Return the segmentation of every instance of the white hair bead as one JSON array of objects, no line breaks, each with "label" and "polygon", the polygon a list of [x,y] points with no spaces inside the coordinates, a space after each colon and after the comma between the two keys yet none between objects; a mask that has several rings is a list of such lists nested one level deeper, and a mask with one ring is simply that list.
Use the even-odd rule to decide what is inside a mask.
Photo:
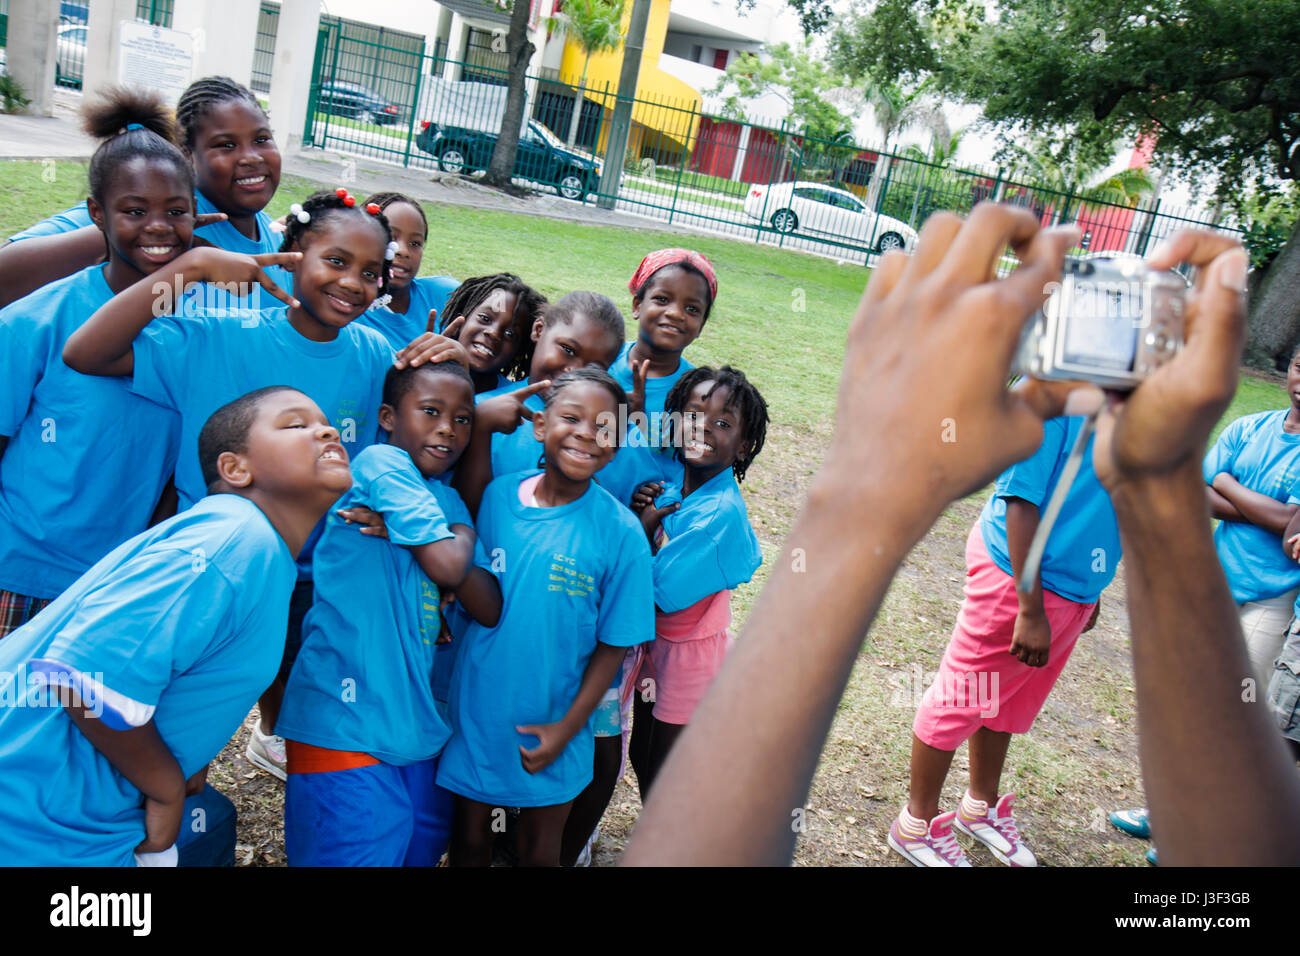
[{"label": "white hair bead", "polygon": [[394,259],[399,247],[398,243],[395,241],[390,241],[386,247],[385,258],[390,261]]}]

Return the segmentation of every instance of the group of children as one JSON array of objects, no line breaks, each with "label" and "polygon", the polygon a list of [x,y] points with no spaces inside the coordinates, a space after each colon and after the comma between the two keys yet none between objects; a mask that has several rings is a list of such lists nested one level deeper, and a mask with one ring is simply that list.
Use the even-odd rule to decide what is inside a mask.
[{"label": "group of children", "polygon": [[486,865],[509,813],[520,863],[570,866],[587,850],[630,749],[644,795],[728,650],[731,589],[751,579],[762,558],[738,485],[763,446],[769,413],[760,392],[736,368],[693,368],[682,353],[701,334],[719,291],[712,263],[689,249],[648,254],[628,282],[636,339],[626,343],[624,315],[606,295],[576,290],[552,303],[510,272],[458,281],[420,275],[429,226],[419,202],[389,191],[361,199],[341,189],[306,196],[277,224],[264,211],[279,185],[280,158],[259,101],[237,82],[213,76],[193,83],[172,112],[153,95],[113,88],[85,110],[87,130],[98,139],[85,203],[20,235],[0,256],[0,700],[0,863],[164,865],[185,859],[209,764],[258,702],[248,758],[285,779],[285,843],[290,865],[436,865]]}]

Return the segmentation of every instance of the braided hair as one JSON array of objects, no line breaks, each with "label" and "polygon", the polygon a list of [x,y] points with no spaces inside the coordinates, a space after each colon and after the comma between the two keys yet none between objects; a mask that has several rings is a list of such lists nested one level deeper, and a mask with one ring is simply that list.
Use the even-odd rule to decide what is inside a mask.
[{"label": "braided hair", "polygon": [[172,114],[158,93],[122,87],[110,87],[101,91],[95,101],[87,103],[82,110],[82,126],[87,134],[102,141],[91,158],[88,174],[90,195],[101,207],[105,205],[105,189],[119,165],[137,157],[171,164],[192,198],[194,189],[194,174],[190,163],[178,147],[176,129]]},{"label": "braided hair", "polygon": [[500,370],[508,379],[517,380],[527,377],[530,368],[534,347],[531,337],[531,329],[535,320],[547,302],[544,296],[526,284],[516,275],[508,273],[468,278],[450,294],[445,304],[440,325],[443,329],[458,316],[467,316],[495,291],[500,290],[516,295],[513,327],[519,346],[510,367]]},{"label": "braided hair", "polygon": [[193,149],[200,122],[217,104],[232,100],[242,100],[263,116],[267,115],[257,98],[247,87],[228,77],[210,76],[195,81],[184,91],[178,101],[176,109],[176,121],[183,135],[183,144],[186,149]]},{"label": "braided hair", "polygon": [[[685,407],[696,387],[701,383],[712,382],[712,386],[705,395],[706,400],[719,387],[728,388],[728,399],[725,407],[735,411],[740,419],[742,435],[737,457],[732,467],[737,482],[741,482],[749,466],[763,448],[769,418],[767,404],[757,389],[740,370],[725,365],[718,369],[702,366],[690,370],[676,382],[665,400],[664,410],[672,427],[685,420]],[[674,435],[673,445],[680,448],[681,444]]]},{"label": "braided hair", "polygon": [[[349,205],[334,191],[320,190],[308,197],[302,204],[302,210],[309,215],[309,222],[303,223],[293,214],[288,217],[280,252],[298,251],[303,237],[330,221],[345,217],[354,217],[366,222],[376,224],[386,246],[391,240],[391,232],[387,219],[382,212],[374,214],[367,211],[364,204]],[[381,253],[381,292],[388,286],[390,261]]]}]

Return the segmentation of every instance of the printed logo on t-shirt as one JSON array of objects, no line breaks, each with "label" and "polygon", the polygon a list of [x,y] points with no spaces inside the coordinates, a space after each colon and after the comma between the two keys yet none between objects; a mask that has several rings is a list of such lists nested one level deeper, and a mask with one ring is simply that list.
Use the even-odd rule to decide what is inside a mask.
[{"label": "printed logo on t-shirt", "polygon": [[423,644],[434,644],[440,630],[440,594],[437,585],[425,577],[419,583],[419,624]]},{"label": "printed logo on t-shirt", "polygon": [[555,552],[551,556],[552,562],[550,566],[548,592],[562,592],[571,597],[587,598],[594,590],[595,585],[593,576],[577,570],[575,558]]}]

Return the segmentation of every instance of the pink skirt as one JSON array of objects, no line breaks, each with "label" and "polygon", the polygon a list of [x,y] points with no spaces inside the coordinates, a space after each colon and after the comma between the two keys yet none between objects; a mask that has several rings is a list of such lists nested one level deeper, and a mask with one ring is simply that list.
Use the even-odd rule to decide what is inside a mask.
[{"label": "pink skirt", "polygon": [[952,752],[982,726],[998,732],[1027,733],[1058,678],[1096,604],[1081,604],[1044,590],[1044,606],[1052,634],[1048,663],[1042,667],[1030,667],[1008,653],[1019,605],[1013,579],[993,562],[986,550],[978,521],[968,536],[966,556],[967,568],[963,602],[935,681],[924,694],[913,725],[915,736],[933,748]]},{"label": "pink skirt", "polygon": [[667,724],[686,725],[712,682],[735,638],[727,629],[730,622],[730,591],[720,591],[681,611],[656,614],[656,636],[644,657],[636,683],[638,693],[650,692],[654,702],[654,718]]}]

